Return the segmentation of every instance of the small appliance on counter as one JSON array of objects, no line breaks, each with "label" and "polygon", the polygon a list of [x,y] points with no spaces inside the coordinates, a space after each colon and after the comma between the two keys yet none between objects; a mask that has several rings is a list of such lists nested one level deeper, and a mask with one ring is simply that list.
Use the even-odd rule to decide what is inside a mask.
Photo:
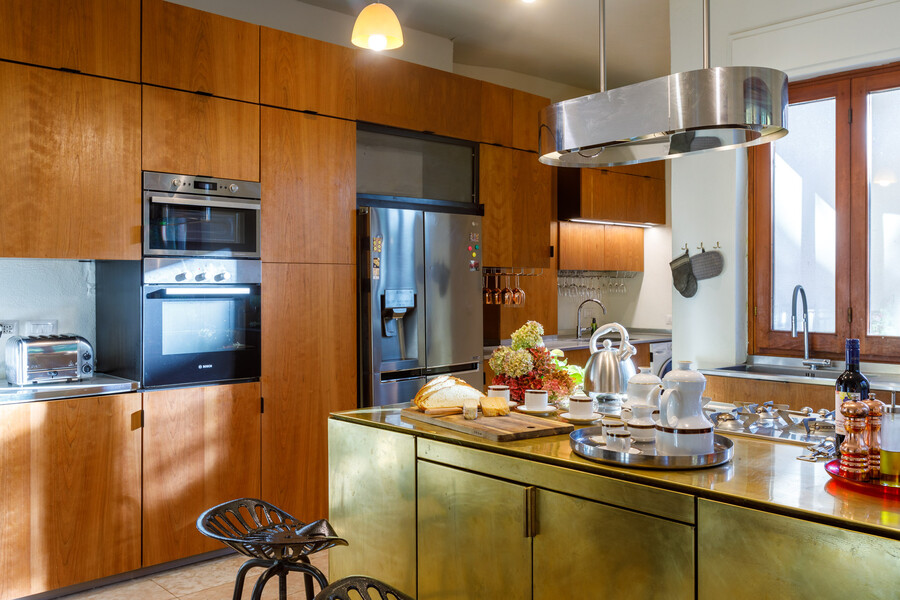
[{"label": "small appliance on counter", "polygon": [[91,344],[83,337],[71,334],[62,335],[16,336],[9,338],[6,344],[5,358],[7,381],[13,385],[24,385],[42,383],[79,380],[94,377],[94,353]]}]

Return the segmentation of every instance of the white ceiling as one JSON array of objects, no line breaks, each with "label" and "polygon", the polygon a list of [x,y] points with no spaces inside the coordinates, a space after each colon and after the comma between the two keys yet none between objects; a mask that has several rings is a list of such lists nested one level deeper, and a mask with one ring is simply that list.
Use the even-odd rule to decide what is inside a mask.
[{"label": "white ceiling", "polygon": [[[454,42],[454,62],[474,66],[500,68],[591,90],[599,88],[599,0],[536,0],[531,5],[519,0],[384,0],[398,15],[401,25],[450,39]],[[608,0],[606,4],[606,41],[607,88],[613,88],[669,74],[669,0]],[[304,3],[355,16],[370,0],[302,0]]]}]

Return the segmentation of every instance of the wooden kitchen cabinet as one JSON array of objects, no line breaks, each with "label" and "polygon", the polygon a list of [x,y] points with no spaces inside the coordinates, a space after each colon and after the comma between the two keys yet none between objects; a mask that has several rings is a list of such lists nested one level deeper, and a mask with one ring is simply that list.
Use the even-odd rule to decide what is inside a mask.
[{"label": "wooden kitchen cabinet", "polygon": [[144,393],[143,472],[143,567],[188,557],[221,548],[221,543],[200,534],[196,527],[196,520],[203,511],[223,502],[242,497],[260,498],[260,383],[252,382],[229,385],[195,387]]},{"label": "wooden kitchen cabinet", "polygon": [[10,63],[0,63],[0,114],[6,115],[0,122],[0,153],[4,157],[0,172],[0,257],[95,259],[139,259],[141,214],[140,183],[140,86],[134,84]]},{"label": "wooden kitchen cabinet", "polygon": [[262,212],[262,260],[269,262],[291,262],[355,264],[356,150],[356,125],[350,121],[265,107],[261,108],[261,181],[265,194],[265,208]]},{"label": "wooden kitchen cabinet", "polygon": [[644,267],[644,232],[642,228],[561,221],[559,225],[559,270],[619,271],[642,272]]},{"label": "wooden kitchen cabinet", "polygon": [[468,140],[477,140],[481,127],[481,81],[372,53],[357,53],[357,119],[363,121]]},{"label": "wooden kitchen cabinet", "polygon": [[509,147],[513,147],[513,89],[483,81],[481,81],[481,88],[481,134],[477,140],[484,143]]},{"label": "wooden kitchen cabinet", "polygon": [[770,401],[776,404],[786,404],[794,411],[808,406],[817,411],[822,408],[833,411],[835,404],[833,385],[802,384],[783,381],[743,378],[711,375],[707,374],[704,395],[718,402],[733,403],[737,401],[747,403],[762,403]]},{"label": "wooden kitchen cabinet", "polygon": [[140,58],[141,0],[0,0],[0,58],[54,68],[59,68],[135,82],[140,80]]},{"label": "wooden kitchen cabinet", "polygon": [[260,34],[260,102],[268,105],[302,111],[308,111],[352,120],[356,118],[356,50],[273,29],[261,27]]},{"label": "wooden kitchen cabinet", "polygon": [[552,172],[550,168],[539,163],[535,154],[496,146],[481,145],[479,171],[479,199],[486,209],[482,224],[484,245],[483,263],[487,266],[545,268],[550,266],[550,230],[552,197],[551,182]]},{"label": "wooden kitchen cabinet", "polygon": [[10,600],[141,568],[141,432],[139,426],[141,394],[125,394],[0,405],[0,571],[0,600]]},{"label": "wooden kitchen cabinet", "polygon": [[262,497],[306,522],[326,517],[328,510],[327,419],[330,412],[353,409],[357,406],[356,313],[356,270],[354,265],[263,263],[262,348],[262,392],[265,402],[262,431]]},{"label": "wooden kitchen cabinet", "polygon": [[512,147],[531,152],[538,152],[539,142],[539,112],[550,104],[550,99],[518,90],[512,90]]},{"label": "wooden kitchen cabinet", "polygon": [[633,223],[666,224],[665,185],[665,169],[664,160],[651,163],[602,169],[568,168],[558,168],[558,215],[561,220],[580,218]]},{"label": "wooden kitchen cabinet", "polygon": [[[143,170],[173,173],[181,173],[242,180],[259,181],[259,105],[143,85],[142,163]],[[138,189],[137,202],[139,207],[140,194]]]},{"label": "wooden kitchen cabinet", "polygon": [[142,56],[142,82],[254,103],[259,101],[260,65],[259,26],[161,0],[143,0],[141,40]]}]

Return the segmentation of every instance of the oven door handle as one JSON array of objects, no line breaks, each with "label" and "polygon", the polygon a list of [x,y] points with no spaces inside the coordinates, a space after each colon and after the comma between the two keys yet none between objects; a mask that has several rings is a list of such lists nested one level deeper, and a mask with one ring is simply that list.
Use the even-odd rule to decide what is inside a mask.
[{"label": "oven door handle", "polygon": [[202,207],[239,208],[254,210],[260,210],[260,201],[221,200],[207,199],[201,200],[197,200],[190,198],[162,197],[156,196],[151,196],[149,200],[153,203]]},{"label": "oven door handle", "polygon": [[148,294],[147,298],[171,298],[204,297],[239,296],[251,295],[254,291],[249,287],[228,287],[224,288],[214,287],[182,286],[173,286],[158,289]]}]

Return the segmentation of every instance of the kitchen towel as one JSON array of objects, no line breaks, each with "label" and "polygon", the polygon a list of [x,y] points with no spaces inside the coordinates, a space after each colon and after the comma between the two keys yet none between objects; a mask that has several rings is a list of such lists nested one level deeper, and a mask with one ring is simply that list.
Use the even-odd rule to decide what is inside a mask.
[{"label": "kitchen towel", "polygon": [[702,250],[700,254],[696,254],[691,257],[691,267],[695,278],[698,280],[708,279],[720,275],[723,269],[723,256],[720,251],[714,250],[708,251]]},{"label": "kitchen towel", "polygon": [[697,290],[697,280],[694,275],[691,264],[691,258],[688,251],[686,249],[684,254],[670,262],[670,266],[672,270],[674,285],[681,295],[687,298],[694,296]]}]

